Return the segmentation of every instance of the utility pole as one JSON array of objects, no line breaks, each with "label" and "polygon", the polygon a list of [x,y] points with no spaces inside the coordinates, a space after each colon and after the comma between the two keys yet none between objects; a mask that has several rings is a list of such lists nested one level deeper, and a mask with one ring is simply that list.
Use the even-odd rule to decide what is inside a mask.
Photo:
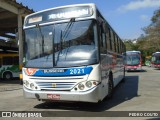
[{"label": "utility pole", "polygon": [[22,20],[22,14],[21,10],[19,10],[18,19],[18,34],[19,48],[19,60],[20,70],[22,68],[23,60],[23,43],[22,30],[22,25],[23,27]]}]

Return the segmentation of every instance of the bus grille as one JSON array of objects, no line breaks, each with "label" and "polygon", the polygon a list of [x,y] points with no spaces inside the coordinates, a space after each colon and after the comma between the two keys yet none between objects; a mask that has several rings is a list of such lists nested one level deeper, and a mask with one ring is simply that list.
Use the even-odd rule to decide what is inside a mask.
[{"label": "bus grille", "polygon": [[76,84],[82,81],[86,80],[87,76],[85,75],[86,76],[70,77],[34,77],[28,78],[32,80],[33,80],[40,89],[44,91],[68,91],[72,89]]},{"label": "bus grille", "polygon": [[46,91],[51,90],[69,90],[73,88],[76,83],[77,82],[65,82],[67,83],[63,82],[36,82],[36,83],[41,89],[42,90],[48,90]]}]

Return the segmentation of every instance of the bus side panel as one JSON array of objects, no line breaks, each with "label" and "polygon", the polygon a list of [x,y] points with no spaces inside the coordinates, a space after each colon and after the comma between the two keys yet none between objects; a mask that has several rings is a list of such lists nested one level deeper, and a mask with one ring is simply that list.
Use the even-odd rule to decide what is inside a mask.
[{"label": "bus side panel", "polygon": [[108,93],[108,84],[109,74],[111,67],[112,60],[112,56],[108,54],[101,54],[101,63],[100,61],[101,65],[101,71],[100,69],[101,73],[102,87],[102,94],[101,92],[102,96],[101,96],[103,100],[107,95]]}]

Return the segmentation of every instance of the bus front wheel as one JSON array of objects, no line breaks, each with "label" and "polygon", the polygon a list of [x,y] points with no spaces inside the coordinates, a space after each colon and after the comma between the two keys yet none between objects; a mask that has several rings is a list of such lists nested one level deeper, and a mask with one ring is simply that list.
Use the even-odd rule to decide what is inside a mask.
[{"label": "bus front wheel", "polygon": [[6,80],[9,80],[13,78],[11,77],[13,77],[11,72],[6,72],[3,74],[3,78]]}]

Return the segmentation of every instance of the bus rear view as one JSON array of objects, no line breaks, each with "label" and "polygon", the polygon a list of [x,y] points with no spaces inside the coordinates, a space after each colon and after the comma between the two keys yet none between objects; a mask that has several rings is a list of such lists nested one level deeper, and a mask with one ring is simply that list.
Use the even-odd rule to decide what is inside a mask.
[{"label": "bus rear view", "polygon": [[139,51],[127,51],[126,54],[126,64],[125,62],[126,65],[125,66],[127,71],[141,71],[142,69],[142,63],[141,52]]}]

